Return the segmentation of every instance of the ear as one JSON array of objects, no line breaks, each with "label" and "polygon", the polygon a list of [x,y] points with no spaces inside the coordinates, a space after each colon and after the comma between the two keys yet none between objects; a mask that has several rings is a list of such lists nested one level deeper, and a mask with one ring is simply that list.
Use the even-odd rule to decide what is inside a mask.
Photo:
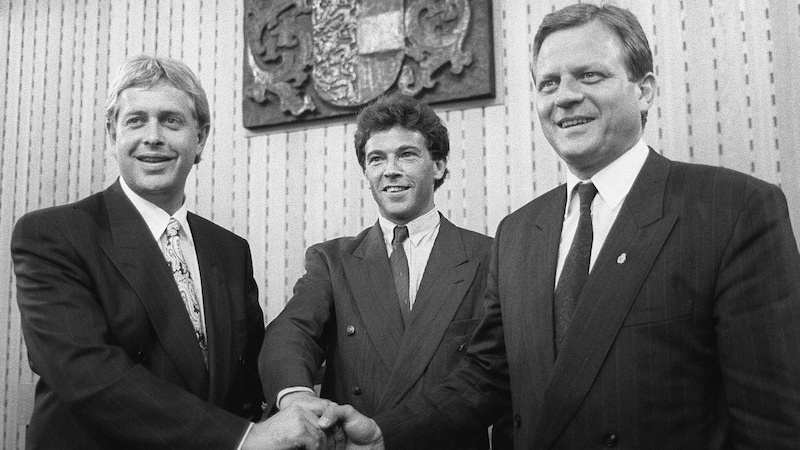
[{"label": "ear", "polygon": [[444,177],[446,170],[447,163],[447,159],[448,158],[444,157],[438,160],[434,160],[434,180],[440,180]]},{"label": "ear", "polygon": [[115,123],[107,122],[106,123],[106,131],[109,139],[112,146],[115,145],[116,141],[116,132]]},{"label": "ear", "polygon": [[195,159],[195,164],[200,163],[202,153],[208,137],[210,133],[210,124],[206,125],[198,128],[197,138],[198,140]]},{"label": "ear", "polygon": [[655,101],[656,85],[656,78],[652,72],[648,72],[638,83],[640,91],[639,106],[641,112],[647,111],[654,102]]}]

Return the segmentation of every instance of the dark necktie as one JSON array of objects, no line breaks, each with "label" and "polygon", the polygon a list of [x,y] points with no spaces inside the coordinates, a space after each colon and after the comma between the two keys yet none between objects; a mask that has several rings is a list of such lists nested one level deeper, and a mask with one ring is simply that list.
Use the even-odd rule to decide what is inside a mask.
[{"label": "dark necktie", "polygon": [[402,314],[404,326],[410,313],[409,292],[409,270],[408,261],[403,247],[403,243],[408,237],[408,228],[405,226],[398,226],[394,228],[392,244],[393,250],[390,259],[397,295]]},{"label": "dark necktie", "polygon": [[576,187],[580,198],[580,214],[576,232],[565,261],[554,295],[554,309],[555,349],[557,354],[559,345],[565,335],[583,287],[588,276],[593,237],[591,214],[591,204],[598,190],[592,183],[581,183]]},{"label": "dark necktie", "polygon": [[208,366],[208,354],[206,337],[201,323],[200,308],[198,299],[196,295],[195,286],[190,274],[187,263],[181,248],[179,234],[180,224],[175,218],[171,218],[166,229],[167,241],[165,249],[165,256],[172,270],[173,275],[190,318],[201,349],[206,366]]}]

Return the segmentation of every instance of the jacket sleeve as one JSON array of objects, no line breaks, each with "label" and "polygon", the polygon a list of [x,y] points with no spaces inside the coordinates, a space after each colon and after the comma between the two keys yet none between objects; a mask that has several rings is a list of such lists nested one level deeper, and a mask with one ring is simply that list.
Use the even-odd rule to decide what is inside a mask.
[{"label": "jacket sleeve", "polygon": [[250,422],[206,402],[178,386],[155,375],[144,366],[136,363],[115,339],[106,316],[115,312],[104,309],[113,304],[123,309],[130,306],[109,300],[90,276],[90,265],[108,264],[98,258],[100,254],[78,250],[75,244],[77,238],[85,241],[96,239],[58,215],[39,213],[26,214],[17,224],[12,235],[11,248],[17,283],[17,295],[23,332],[31,366],[55,397],[72,411],[86,428],[104,436],[110,442],[123,442],[137,448],[236,448]]},{"label": "jacket sleeve", "polygon": [[293,296],[281,313],[268,324],[259,359],[259,371],[261,375],[266,401],[273,410],[278,393],[285,388],[294,387],[302,387],[313,388],[316,375],[325,358],[328,337],[335,327],[334,299],[331,279],[330,268],[323,253],[318,246],[312,246],[307,250],[305,264],[306,272],[297,282],[294,288]]},{"label": "jacket sleeve", "polygon": [[759,183],[747,191],[734,223],[733,231],[723,251],[715,289],[714,315],[720,367],[727,399],[730,436],[735,448],[796,448],[800,439],[800,257],[792,231],[785,197],[776,186]]},{"label": "jacket sleeve", "polygon": [[[263,312],[259,302],[258,287],[253,274],[252,257],[249,245],[243,240],[243,248],[240,254],[245,256],[245,271],[242,281],[244,288],[243,298],[246,316],[247,340],[244,352],[236,363],[242,367],[242,382],[228,387],[233,391],[226,409],[243,417],[248,417],[257,422],[262,416],[263,391],[258,366],[258,359],[262,344],[265,330]],[[242,330],[235,330],[237,334]]]}]

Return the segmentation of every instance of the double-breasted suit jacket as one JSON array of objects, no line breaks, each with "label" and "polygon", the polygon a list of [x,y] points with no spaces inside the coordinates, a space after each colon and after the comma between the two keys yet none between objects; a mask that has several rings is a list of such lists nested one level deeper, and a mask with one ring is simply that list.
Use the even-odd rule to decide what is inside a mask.
[{"label": "double-breasted suit jacket", "polygon": [[[260,370],[267,400],[274,402],[281,389],[296,386],[313,387],[316,374],[321,364],[327,361],[320,395],[342,404],[350,404],[366,414],[375,414],[440,383],[463,356],[467,341],[483,314],[483,297],[491,238],[459,228],[441,216],[440,230],[433,247],[406,328],[403,323],[382,231],[377,223],[357,236],[332,240],[309,247],[306,256],[306,272],[295,286],[293,296],[279,316],[268,325],[260,360]],[[469,430],[468,448],[488,448],[486,426]]]},{"label": "double-breasted suit jacket", "polygon": [[207,371],[195,333],[168,264],[147,225],[116,181],[110,188],[73,204],[29,213],[20,219],[11,238],[23,332],[32,369],[41,376],[36,388],[34,409],[27,436],[28,448],[236,448],[249,423],[248,418],[259,412],[263,396],[257,370],[257,355],[263,339],[264,326],[247,241],[194,214],[188,214],[201,274],[209,359]]},{"label": "double-breasted suit jacket", "polygon": [[553,341],[553,289],[566,197],[564,185],[548,192],[504,219],[498,228],[488,282],[486,316],[470,344],[465,362],[435,395],[375,417],[392,449],[446,442],[445,435],[470,424],[486,423],[509,392],[512,396],[515,449],[616,447],[630,449],[657,448],[796,448],[800,440],[800,258],[791,228],[785,199],[778,187],[729,170],[672,162],[651,150],[600,252],[582,292],[568,330],[555,359]]}]

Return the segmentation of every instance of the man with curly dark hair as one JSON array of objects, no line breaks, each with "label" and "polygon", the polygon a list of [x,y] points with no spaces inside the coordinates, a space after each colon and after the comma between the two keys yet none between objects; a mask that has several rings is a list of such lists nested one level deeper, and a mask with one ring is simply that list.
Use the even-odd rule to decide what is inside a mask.
[{"label": "man with curly dark hair", "polygon": [[[356,154],[379,210],[379,221],[356,236],[335,239],[309,247],[306,256],[306,272],[294,287],[294,295],[280,315],[269,324],[260,358],[260,368],[266,399],[282,410],[292,404],[315,406],[321,403],[312,390],[319,367],[326,362],[320,396],[338,403],[348,403],[369,414],[379,413],[441,382],[461,360],[469,337],[483,315],[483,297],[491,238],[453,225],[434,208],[434,191],[445,181],[449,148],[448,133],[443,123],[429,106],[408,96],[396,94],[382,97],[359,113],[355,138]],[[486,426],[462,432],[465,449],[486,449],[488,445]]]}]

